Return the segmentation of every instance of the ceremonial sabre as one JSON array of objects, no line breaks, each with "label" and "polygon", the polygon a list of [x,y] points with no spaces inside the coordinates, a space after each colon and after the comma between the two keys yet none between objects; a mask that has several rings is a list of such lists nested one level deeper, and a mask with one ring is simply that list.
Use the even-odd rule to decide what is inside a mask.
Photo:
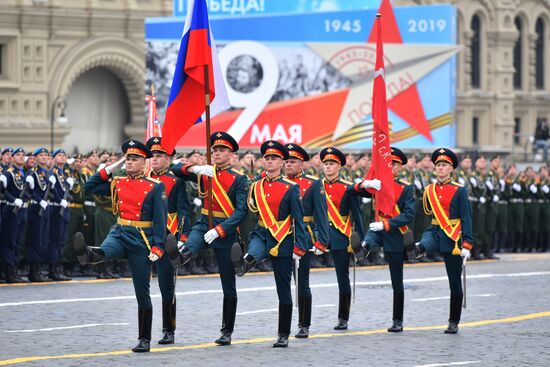
[{"label": "ceremonial sabre", "polygon": [[463,278],[462,276],[463,286],[463,307],[465,310],[467,306],[467,302],[466,300],[467,296],[466,287],[466,255],[463,259],[463,267],[462,272]]},{"label": "ceremonial sabre", "polygon": [[[295,307],[299,308],[298,307],[298,279],[299,259],[295,259],[294,262],[293,271],[295,287]],[[293,246],[296,246],[296,242],[295,221],[293,217],[293,239],[294,241]]]}]

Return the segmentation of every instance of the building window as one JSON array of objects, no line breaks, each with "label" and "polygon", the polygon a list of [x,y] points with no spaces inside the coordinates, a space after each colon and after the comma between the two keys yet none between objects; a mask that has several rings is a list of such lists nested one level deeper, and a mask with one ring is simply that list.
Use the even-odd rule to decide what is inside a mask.
[{"label": "building window", "polygon": [[479,143],[479,118],[477,117],[473,117],[472,122],[472,142],[474,145],[478,145]]},{"label": "building window", "polygon": [[535,72],[535,78],[536,88],[540,90],[544,89],[545,82],[544,77],[544,64],[545,42],[545,26],[544,22],[542,18],[538,18],[536,24],[535,33],[536,31],[535,56],[536,67]]},{"label": "building window", "polygon": [[522,89],[522,61],[523,39],[523,23],[520,17],[515,17],[515,25],[519,34],[514,46],[513,55],[514,76],[513,81],[514,89]]},{"label": "building window", "polygon": [[5,60],[5,54],[4,56],[5,50],[5,46],[4,44],[0,44],[0,78],[4,76],[4,70],[5,64],[4,66]]},{"label": "building window", "polygon": [[470,49],[471,57],[471,86],[474,88],[480,88],[481,82],[480,83],[481,71],[481,23],[479,15],[474,15],[471,22],[471,30],[473,34],[472,37]]},{"label": "building window", "polygon": [[519,144],[520,142],[521,123],[521,119],[517,117],[515,118],[514,119],[514,139],[513,137],[514,144]]}]

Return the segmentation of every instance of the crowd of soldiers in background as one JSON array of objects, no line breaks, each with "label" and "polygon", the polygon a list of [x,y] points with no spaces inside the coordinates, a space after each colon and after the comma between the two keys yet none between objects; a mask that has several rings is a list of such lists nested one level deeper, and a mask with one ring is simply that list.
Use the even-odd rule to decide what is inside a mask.
[{"label": "crowd of soldiers in background", "polygon": [[[495,252],[547,252],[550,239],[550,184],[548,166],[543,166],[537,171],[530,167],[520,172],[515,165],[505,166],[498,155],[488,158],[480,156],[474,161],[469,155],[463,155],[459,167],[455,172],[455,180],[468,188],[472,212],[474,237],[476,242],[472,255],[473,260],[496,259]],[[74,182],[68,196],[69,220],[66,231],[63,235],[64,245],[59,249],[62,267],[55,268],[56,264],[41,263],[39,281],[56,280],[66,280],[73,277],[84,276],[108,279],[131,276],[126,261],[83,266],[78,265],[72,250],[72,239],[75,232],[83,232],[87,243],[100,245],[116,221],[116,217],[113,213],[110,196],[91,195],[83,190],[85,182],[101,168],[118,160],[121,154],[94,150],[84,155],[75,155],[69,158],[63,154],[54,161],[50,155],[44,167],[51,175],[55,165],[62,166],[63,170],[56,170],[56,177],[65,182],[70,176]],[[425,187],[436,180],[433,171],[434,167],[429,154],[411,155],[401,173],[402,178],[414,185],[417,202],[415,218],[411,227],[417,242],[432,219],[423,213],[422,196]],[[359,182],[364,178],[371,165],[369,154],[358,155],[348,154],[347,163],[342,169],[341,176],[348,181]],[[178,270],[179,275],[218,273],[217,266],[212,249],[207,250]],[[251,151],[241,154],[233,154],[231,165],[252,179],[262,172],[263,160]],[[31,232],[37,230],[27,225],[21,236],[16,278],[28,276],[29,264],[26,260],[26,255],[33,239]],[[187,183],[192,210],[191,226],[200,216],[202,203],[200,199],[196,183]],[[206,156],[196,150],[174,158],[174,163],[206,164]],[[311,154],[311,160],[303,163],[306,173],[316,176],[322,176],[322,164],[318,154]],[[366,259],[359,262],[359,266],[384,265],[383,251],[373,251]],[[361,210],[365,224],[374,221],[371,199],[361,198]],[[12,148],[6,148],[2,151],[0,173],[12,167]],[[331,256],[313,256],[312,267],[317,268],[335,266]],[[256,221],[252,214],[241,224],[241,236],[246,240]],[[36,154],[28,153],[25,158],[24,170],[28,175],[37,167]],[[272,271],[270,261],[258,263],[254,271]],[[0,197],[3,218],[12,208]],[[442,261],[438,254],[420,259],[423,262]],[[50,226],[49,233],[43,235],[50,238],[56,230]],[[0,270],[0,282],[4,282],[5,272]],[[4,269],[4,260],[0,255],[0,269]],[[0,239],[8,238],[8,233],[3,233]],[[53,202],[49,203],[55,207],[61,204]],[[12,229],[1,226],[4,232]],[[410,258],[409,263],[418,261]]]}]

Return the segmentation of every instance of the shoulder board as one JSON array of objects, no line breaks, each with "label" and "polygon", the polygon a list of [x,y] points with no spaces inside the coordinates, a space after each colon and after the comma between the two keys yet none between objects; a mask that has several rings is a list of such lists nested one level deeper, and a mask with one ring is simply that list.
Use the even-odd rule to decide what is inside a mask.
[{"label": "shoulder board", "polygon": [[412,184],[408,181],[402,178],[401,178],[397,181],[400,183],[407,186],[411,185]]},{"label": "shoulder board", "polygon": [[245,174],[239,170],[232,168],[231,167],[231,172],[242,176]]},{"label": "shoulder board", "polygon": [[453,181],[450,182],[450,184],[456,186],[460,187],[464,187],[464,185],[458,182],[453,180]]},{"label": "shoulder board", "polygon": [[287,183],[289,183],[293,185],[297,185],[297,183],[290,180],[286,178],[283,178],[281,179]]},{"label": "shoulder board", "polygon": [[351,185],[354,184],[350,181],[348,181],[344,179],[340,178],[339,182],[340,180],[340,182],[345,184],[347,185]]},{"label": "shoulder board", "polygon": [[161,183],[163,181],[159,180],[149,177],[145,177],[145,179],[151,182],[153,182],[157,184]]},{"label": "shoulder board", "polygon": [[319,177],[307,174],[306,173],[305,177],[312,180],[319,180]]},{"label": "shoulder board", "polygon": [[7,172],[11,172],[10,173],[14,171],[14,168],[13,167],[9,167],[7,170]]}]

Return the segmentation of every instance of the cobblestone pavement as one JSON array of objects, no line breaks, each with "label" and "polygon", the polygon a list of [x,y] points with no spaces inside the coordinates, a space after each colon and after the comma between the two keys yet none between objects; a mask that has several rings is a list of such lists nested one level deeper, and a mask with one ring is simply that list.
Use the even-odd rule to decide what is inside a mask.
[{"label": "cobblestone pavement", "polygon": [[[178,278],[178,324],[175,346],[163,347],[156,344],[161,328],[161,304],[157,280],[152,281],[154,312],[152,354],[133,354],[129,350],[137,341],[137,307],[131,282],[127,280],[104,281],[84,280],[57,284],[0,286],[0,346],[0,365],[59,366],[146,366],[182,365],[197,366],[331,366],[441,366],[468,365],[491,366],[550,366],[550,254],[526,254],[522,255],[503,255],[499,261],[468,263],[468,300],[458,335],[444,335],[449,309],[447,278],[442,264],[425,264],[405,267],[405,332],[400,334],[389,334],[384,330],[390,325],[392,294],[387,267],[358,268],[356,300],[352,307],[348,332],[336,332],[332,328],[336,322],[338,297],[335,273],[330,268],[314,272],[311,276],[314,305],[310,340],[291,340],[289,349],[271,349],[277,330],[277,299],[272,274],[252,274],[238,279],[239,304],[233,346],[217,347],[212,342],[219,334],[221,319],[221,288],[217,276]],[[296,309],[293,316],[293,332],[296,332],[297,314]]]}]

